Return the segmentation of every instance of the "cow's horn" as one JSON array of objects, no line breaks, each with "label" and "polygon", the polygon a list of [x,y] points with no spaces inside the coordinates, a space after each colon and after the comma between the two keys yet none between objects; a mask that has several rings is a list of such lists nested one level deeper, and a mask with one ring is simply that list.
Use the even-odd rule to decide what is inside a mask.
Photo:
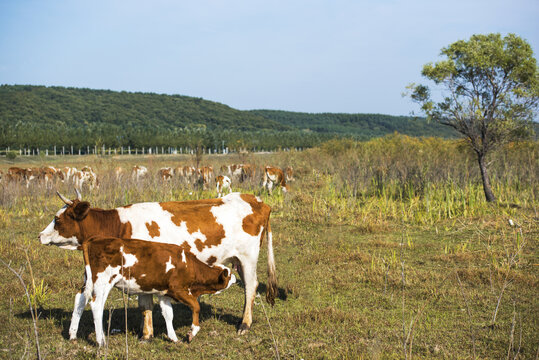
[{"label": "cow's horn", "polygon": [[57,194],[64,203],[68,205],[72,205],[73,203],[72,201],[68,199],[57,191],[56,192]]},{"label": "cow's horn", "polygon": [[82,199],[81,193],[79,191],[75,186],[75,190],[76,194],[78,200],[81,201]]}]

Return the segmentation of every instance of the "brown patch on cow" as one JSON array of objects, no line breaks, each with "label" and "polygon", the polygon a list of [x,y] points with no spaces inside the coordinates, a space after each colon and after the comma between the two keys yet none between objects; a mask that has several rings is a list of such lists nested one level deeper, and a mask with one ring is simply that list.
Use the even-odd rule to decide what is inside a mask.
[{"label": "brown patch on cow", "polygon": [[154,221],[151,222],[153,223],[146,223],[146,226],[148,230],[149,234],[152,238],[160,236],[159,225]]},{"label": "brown patch on cow", "polygon": [[203,252],[202,251],[204,248],[204,242],[201,241],[203,240],[197,239],[196,238],[195,243],[196,247],[199,252]]},{"label": "brown patch on cow", "polygon": [[249,203],[252,209],[253,213],[247,216],[243,219],[242,226],[244,231],[249,234],[255,236],[260,234],[261,227],[266,226],[270,215],[271,209],[268,205],[260,201],[254,196],[250,194],[241,194],[240,196],[245,202]]},{"label": "brown patch on cow", "polygon": [[204,199],[202,200],[180,202],[168,202],[160,203],[162,209],[172,214],[171,220],[176,226],[181,226],[182,222],[186,223],[187,229],[190,234],[197,232],[203,233],[206,238],[205,242],[199,239],[194,242],[200,252],[206,247],[218,246],[225,236],[225,232],[223,226],[217,223],[215,217],[211,211],[213,207],[224,205],[222,199]]},{"label": "brown patch on cow", "polygon": [[217,260],[218,259],[214,256],[210,256],[207,260],[206,262],[209,266],[213,266],[213,265]]},{"label": "brown patch on cow", "polygon": [[131,238],[132,234],[132,227],[130,222],[121,223],[117,209],[105,210],[97,208],[90,208],[83,219],[78,219],[74,209],[82,202],[79,199],[72,200],[72,205],[68,205],[65,211],[59,217],[55,218],[55,230],[63,237],[67,238],[76,237],[80,245],[88,239],[97,236],[111,236],[125,238]]},{"label": "brown patch on cow", "polygon": [[128,204],[130,205],[126,205],[121,208],[127,208],[125,209],[132,207],[133,204]]},{"label": "brown patch on cow", "polygon": [[121,237],[123,238],[130,239],[132,236],[132,226],[130,222],[129,221],[124,224],[123,224],[121,233],[120,234]]}]

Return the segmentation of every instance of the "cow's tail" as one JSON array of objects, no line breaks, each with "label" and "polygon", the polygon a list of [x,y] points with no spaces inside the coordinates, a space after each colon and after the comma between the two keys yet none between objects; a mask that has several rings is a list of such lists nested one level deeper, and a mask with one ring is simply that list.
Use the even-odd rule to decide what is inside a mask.
[{"label": "cow's tail", "polygon": [[85,265],[85,282],[84,295],[86,299],[86,300],[90,300],[92,296],[93,290],[92,272],[91,270],[88,251],[88,247],[89,241],[84,241],[82,245],[83,254]]},{"label": "cow's tail", "polygon": [[268,260],[268,280],[266,292],[266,299],[269,304],[274,305],[278,290],[277,285],[276,271],[275,264],[273,249],[272,240],[272,235],[269,217],[269,214],[268,216],[266,229],[268,252],[267,256]]}]

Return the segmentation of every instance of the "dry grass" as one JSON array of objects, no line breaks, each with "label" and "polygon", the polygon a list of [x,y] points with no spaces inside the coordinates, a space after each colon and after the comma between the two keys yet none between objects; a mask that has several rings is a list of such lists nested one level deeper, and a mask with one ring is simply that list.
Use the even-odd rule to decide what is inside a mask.
[{"label": "dry grass", "polygon": [[[535,358],[539,344],[539,303],[537,299],[539,272],[537,262],[539,230],[537,212],[537,145],[513,145],[492,161],[495,190],[503,204],[493,205],[485,203],[475,176],[475,165],[457,152],[458,143],[400,137],[357,144],[328,144],[323,148],[301,153],[204,157],[203,164],[219,165],[243,162],[295,167],[297,174],[290,195],[276,191],[271,198],[260,189],[260,172],[252,182],[233,185],[233,189],[259,194],[273,207],[272,224],[280,297],[274,308],[255,306],[252,331],[244,337],[235,334],[242,315],[243,291],[238,285],[218,296],[201,298],[201,331],[192,344],[167,342],[165,325],[157,306],[154,310],[155,340],[139,344],[137,335],[141,316],[132,295],[128,311],[127,336],[130,358],[275,358],[278,351],[280,359],[345,358],[474,358],[474,348],[477,358]],[[25,248],[35,277],[34,299],[38,299],[38,326],[41,351],[47,358],[86,359],[106,356],[96,348],[91,310],[87,309],[81,320],[78,342],[70,343],[67,334],[75,293],[82,284],[82,260],[79,252],[41,246],[35,236],[50,222],[61,203],[52,189],[11,185],[0,188],[0,254],[17,269],[26,264]],[[152,176],[137,185],[127,179],[119,185],[112,176],[114,166],[146,165],[154,175],[159,167],[192,163],[189,156],[56,158],[19,159],[18,166],[71,164],[78,167],[87,164],[95,168],[102,181],[100,189],[82,193],[95,206],[108,208],[140,201],[182,200],[216,196],[214,188],[199,191],[180,182],[165,185]],[[33,327],[24,290],[6,267],[0,267],[0,323],[0,358],[34,358]],[[113,308],[108,359],[125,357],[124,309],[120,292],[112,291],[106,309]],[[174,306],[174,325],[178,334],[186,334],[190,325],[189,309],[179,304]],[[265,290],[265,249],[259,262],[260,293]],[[59,190],[73,197],[70,185],[58,184]],[[495,325],[491,321],[500,298]],[[27,284],[31,283],[27,270],[22,274]],[[509,218],[522,227],[509,226]],[[3,162],[2,170],[11,165]]]}]

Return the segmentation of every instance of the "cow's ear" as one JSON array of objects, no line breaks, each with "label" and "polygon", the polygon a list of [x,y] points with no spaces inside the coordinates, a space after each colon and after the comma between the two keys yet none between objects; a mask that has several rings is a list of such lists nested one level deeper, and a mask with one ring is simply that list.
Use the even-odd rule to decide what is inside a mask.
[{"label": "cow's ear", "polygon": [[73,210],[75,215],[75,219],[79,221],[83,220],[88,214],[88,213],[90,209],[90,203],[86,201],[81,202],[77,203]]}]

